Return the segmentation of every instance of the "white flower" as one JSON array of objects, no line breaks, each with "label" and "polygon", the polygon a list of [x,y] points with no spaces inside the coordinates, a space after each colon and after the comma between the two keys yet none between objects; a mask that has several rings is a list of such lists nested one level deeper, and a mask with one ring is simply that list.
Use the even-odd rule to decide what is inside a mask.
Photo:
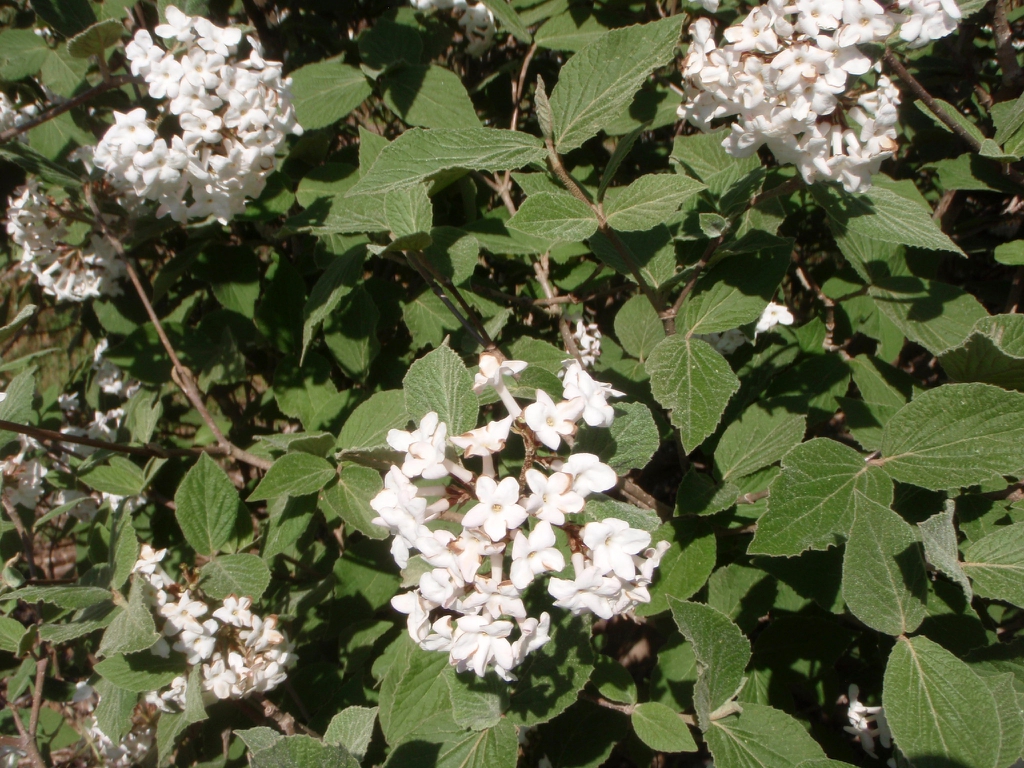
[{"label": "white flower", "polygon": [[596,455],[588,453],[578,453],[570,456],[559,470],[573,477],[573,490],[584,497],[592,493],[605,491],[615,486],[617,482],[617,477],[614,470],[602,463]]},{"label": "white flower", "polygon": [[632,555],[638,554],[650,544],[651,536],[648,532],[631,528],[626,522],[616,518],[606,518],[598,522],[590,522],[584,526],[582,534],[583,541],[590,550],[594,566],[602,575],[613,573],[620,578],[629,581],[635,578],[636,570]]},{"label": "white flower", "polygon": [[220,626],[214,619],[209,619],[197,626],[199,631],[194,630],[191,624],[181,631],[178,641],[174,643],[173,649],[185,653],[187,663],[195,665],[211,657],[216,644],[216,634]]},{"label": "white flower", "polygon": [[497,484],[492,478],[484,476],[478,479],[476,485],[476,495],[480,503],[467,512],[463,520],[463,525],[467,528],[482,527],[492,541],[498,541],[504,537],[507,530],[516,528],[524,522],[528,515],[524,508],[518,504],[519,496],[519,487],[515,478],[507,477]]},{"label": "white flower", "polygon": [[480,356],[479,365],[479,370],[474,379],[474,392],[481,394],[489,387],[493,388],[499,396],[513,418],[518,418],[522,410],[506,387],[503,376],[515,376],[522,372],[527,367],[527,363],[523,361],[510,360],[500,361],[497,356],[491,353],[484,353]]},{"label": "white flower", "polygon": [[555,605],[568,610],[575,615],[590,611],[601,618],[608,619],[615,615],[614,604],[611,598],[616,598],[621,591],[619,579],[604,577],[596,567],[588,567],[580,571],[572,581],[552,577],[548,583],[548,591],[555,599]]},{"label": "white flower", "polygon": [[205,603],[192,597],[189,591],[185,590],[179,599],[177,603],[169,603],[161,607],[159,613],[165,617],[164,634],[169,636],[180,632],[186,629],[198,634],[203,632],[203,626],[197,619],[205,615],[209,609]]},{"label": "white flower", "polygon": [[511,583],[499,581],[495,578],[477,578],[474,584],[474,591],[468,594],[464,600],[459,601],[458,610],[466,614],[482,614],[496,620],[503,616],[509,616],[519,619],[526,618],[526,611],[518,589]]},{"label": "white flower", "polygon": [[195,19],[186,15],[175,6],[169,5],[163,10],[168,23],[158,25],[155,29],[156,34],[164,39],[173,39],[183,43],[190,43],[194,38],[191,32]]},{"label": "white flower", "polygon": [[530,617],[519,622],[520,636],[512,645],[517,665],[523,661],[528,654],[540,648],[550,640],[550,615],[544,611],[538,619]]},{"label": "white flower", "polygon": [[526,589],[536,576],[546,572],[559,572],[565,567],[564,555],[555,547],[556,538],[550,523],[540,520],[527,538],[521,530],[517,532],[513,542],[510,578],[514,586],[520,590]]},{"label": "white flower", "polygon": [[450,653],[451,658],[458,672],[471,668],[478,676],[483,677],[489,665],[493,664],[503,670],[509,670],[515,665],[515,659],[511,645],[507,639],[513,628],[512,621],[494,621],[484,616],[461,616],[457,621],[457,629]]},{"label": "white flower", "polygon": [[223,28],[218,27],[206,19],[200,18],[194,22],[194,29],[198,34],[197,45],[205,51],[216,53],[225,58],[234,52],[241,39],[241,30],[235,27]]},{"label": "white flower", "polygon": [[213,612],[213,616],[225,624],[237,627],[251,627],[253,615],[250,609],[252,604],[251,598],[245,597],[237,598],[233,594],[224,599],[222,606]]},{"label": "white flower", "polygon": [[429,635],[430,628],[429,613],[434,606],[423,598],[416,589],[409,592],[402,593],[395,596],[390,601],[393,608],[401,613],[407,614],[407,630],[414,641],[421,642]]},{"label": "white flower", "polygon": [[786,306],[777,304],[773,302],[768,304],[758,321],[755,328],[755,334],[767,332],[777,325],[791,325],[794,321],[794,317]]},{"label": "white flower", "polygon": [[620,397],[625,395],[606,384],[595,381],[579,364],[573,361],[566,368],[563,380],[563,397],[567,400],[581,399],[583,403],[582,417],[587,424],[593,427],[610,427],[614,419],[614,410],[607,402],[607,398],[612,396]]},{"label": "white flower", "polygon": [[420,421],[419,428],[411,432],[392,429],[387,433],[387,443],[396,450],[406,452],[406,457],[402,467],[402,473],[411,478],[421,476],[427,479],[439,479],[449,475],[449,469],[445,462],[445,448],[447,433],[447,425],[440,421],[436,412],[429,412]]},{"label": "white flower", "polygon": [[848,710],[848,719],[850,724],[844,727],[845,731],[858,737],[862,748],[872,758],[878,759],[874,746],[876,736],[883,748],[888,749],[892,747],[891,733],[882,707],[866,707],[858,701],[859,689],[857,685],[850,684],[848,694],[849,703]]},{"label": "white flower", "polygon": [[555,404],[550,396],[539,388],[536,392],[536,401],[523,410],[523,418],[541,442],[552,450],[557,450],[562,438],[574,434],[576,430],[576,422],[583,413],[586,403],[581,397]]},{"label": "white flower", "polygon": [[423,599],[433,605],[448,608],[453,604],[457,596],[461,595],[461,584],[453,581],[452,574],[445,568],[436,568],[431,571],[421,575],[419,582],[419,592]]},{"label": "white flower", "polygon": [[582,511],[585,501],[582,495],[572,490],[573,480],[571,476],[562,472],[557,472],[548,477],[538,470],[532,468],[527,471],[526,481],[533,494],[527,499],[526,510],[540,519],[554,525],[561,525],[565,523],[565,514],[574,514]]},{"label": "white flower", "polygon": [[488,456],[503,449],[512,424],[513,418],[509,416],[499,421],[492,421],[484,427],[471,430],[463,435],[449,438],[451,442],[456,446],[464,449],[466,457],[479,456]]},{"label": "white flower", "polygon": [[218,658],[211,664],[204,664],[202,668],[204,677],[203,688],[213,692],[218,699],[225,699],[235,696],[240,696],[241,692],[238,688],[239,678],[236,672],[228,667],[223,658]]}]

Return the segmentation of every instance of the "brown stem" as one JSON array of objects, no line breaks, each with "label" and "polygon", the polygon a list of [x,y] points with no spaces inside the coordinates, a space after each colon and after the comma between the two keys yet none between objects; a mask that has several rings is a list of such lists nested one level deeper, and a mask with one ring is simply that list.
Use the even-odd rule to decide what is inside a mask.
[{"label": "brown stem", "polygon": [[132,446],[96,439],[67,434],[52,430],[19,424],[0,419],[0,431],[8,431],[18,433],[49,444],[48,448],[64,452],[72,452],[61,443],[71,443],[121,453],[149,458],[166,458],[178,456],[198,456],[201,452],[221,454],[220,446],[211,446],[207,448],[180,449],[166,448],[152,444],[145,446]]},{"label": "brown stem", "polygon": [[482,320],[473,306],[466,300],[450,278],[438,272],[430,262],[421,252],[417,252],[416,257],[420,264],[432,275],[433,279],[441,285],[455,298],[466,314],[468,320],[473,323],[480,336],[489,341],[485,348],[490,351],[496,348],[495,343],[490,339]]},{"label": "brown stem", "polygon": [[805,288],[814,292],[825,308],[825,316],[824,321],[826,328],[826,335],[822,342],[822,346],[826,351],[843,353],[841,346],[834,344],[835,320],[835,302],[824,293],[819,285],[810,276],[798,262],[796,268],[797,276]]},{"label": "brown stem", "polygon": [[1007,19],[1006,6],[1005,0],[996,0],[993,19],[993,29],[996,41],[996,57],[1002,71],[1002,83],[1005,88],[1016,89],[1021,79],[1022,72],[1017,60],[1017,52],[1013,46],[1013,32]]},{"label": "brown stem", "polygon": [[[518,128],[518,124],[521,111],[521,104],[528,68],[537,50],[537,44],[533,43],[524,58],[518,78],[512,80],[512,92],[513,112],[510,124],[510,130],[515,132]],[[511,171],[505,171],[503,182],[497,190],[510,213],[515,216],[516,209],[509,193],[511,186]]]},{"label": "brown stem", "polygon": [[407,261],[420,275],[430,288],[446,307],[482,348],[490,350],[497,347],[482,327],[478,330],[451,302],[441,285],[434,281],[425,266],[418,252],[406,251]]},{"label": "brown stem", "polygon": [[48,659],[45,655],[36,662],[35,688],[33,694],[29,725],[27,729],[24,725],[13,702],[8,702],[16,727],[21,737],[19,747],[26,752],[31,764],[36,768],[48,768],[38,749],[36,738],[39,715],[41,709],[43,684],[48,663]]},{"label": "brown stem", "polygon": [[19,536],[30,575],[33,579],[37,577],[37,570],[34,559],[34,540],[26,528],[15,506],[9,501],[5,494],[2,498],[2,506],[13,524]]},{"label": "brown stem", "polygon": [[58,104],[45,111],[38,116],[17,126],[8,129],[0,133],[0,144],[4,143],[87,102],[94,97],[100,94],[132,82],[142,82],[138,79],[127,75],[118,75],[110,78],[72,98]]},{"label": "brown stem", "polygon": [[655,310],[660,314],[664,309],[664,302],[642,276],[632,254],[608,223],[601,204],[595,204],[566,169],[550,137],[546,141],[549,163],[553,171],[568,191],[588,206],[597,217],[599,230],[609,241],[629,270],[634,279]]},{"label": "brown stem", "polygon": [[[979,152],[983,143],[962,126],[940,106],[936,100],[907,70],[891,51],[887,49],[883,56],[883,60],[941,122],[970,147],[975,152]],[[1016,184],[1024,187],[1024,175],[1004,163],[1002,165],[1004,175]]]},{"label": "brown stem", "polygon": [[[567,320],[559,303],[552,307],[558,319],[558,327],[567,351],[582,367],[583,363],[581,354],[576,344]],[[533,264],[534,272],[548,300],[556,298],[556,290],[549,281],[549,264],[548,255],[544,254],[540,259]]]}]

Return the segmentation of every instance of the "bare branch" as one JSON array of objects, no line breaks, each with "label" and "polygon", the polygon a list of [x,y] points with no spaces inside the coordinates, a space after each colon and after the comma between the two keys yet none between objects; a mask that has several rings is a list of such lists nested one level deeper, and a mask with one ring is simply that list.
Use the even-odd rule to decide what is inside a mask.
[{"label": "bare branch", "polygon": [[0,145],[87,102],[96,96],[119,87],[128,83],[142,82],[141,79],[126,75],[109,77],[99,84],[66,101],[60,103],[43,112],[38,116],[21,124],[0,132]]}]

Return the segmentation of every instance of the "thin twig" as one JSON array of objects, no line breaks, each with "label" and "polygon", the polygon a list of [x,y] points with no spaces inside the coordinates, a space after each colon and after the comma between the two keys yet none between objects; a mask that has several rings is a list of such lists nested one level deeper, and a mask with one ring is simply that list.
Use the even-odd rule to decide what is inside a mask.
[{"label": "thin twig", "polygon": [[[513,112],[510,124],[510,130],[515,132],[518,128],[518,124],[521,111],[521,104],[528,68],[537,50],[537,44],[533,43],[524,58],[518,78],[512,80],[512,92]],[[506,170],[504,176],[503,183],[495,186],[495,191],[499,194],[510,213],[515,216],[516,207],[510,196],[511,182],[511,170]]]},{"label": "thin twig", "polygon": [[1002,83],[1005,88],[1016,89],[1021,79],[1022,71],[1017,59],[1017,52],[1014,47],[1014,36],[1007,17],[1005,0],[996,0],[993,17],[993,29],[996,41],[996,57],[1002,71]]},{"label": "thin twig", "polygon": [[202,453],[222,454],[220,446],[186,449],[164,448],[154,444],[143,446],[133,446],[63,433],[52,430],[0,420],[0,431],[8,431],[26,435],[38,441],[48,443],[48,448],[68,453],[73,452],[62,443],[69,443],[149,458],[162,458],[196,456]]},{"label": "thin twig", "polygon": [[132,82],[141,82],[141,80],[127,75],[120,75],[112,77],[72,98],[55,105],[34,118],[4,131],[0,133],[0,144],[4,143],[87,102],[94,97],[100,94]]},{"label": "thin twig", "polygon": [[21,737],[19,746],[27,755],[34,768],[48,768],[39,751],[36,741],[39,714],[41,709],[43,684],[48,663],[48,659],[45,654],[37,662],[36,668],[35,687],[33,694],[29,725],[27,729],[23,723],[16,707],[13,702],[8,702],[16,727]]},{"label": "thin twig", "polygon": [[430,262],[421,252],[417,252],[416,257],[419,263],[430,273],[434,280],[440,284],[455,298],[466,314],[467,319],[473,324],[482,338],[487,339],[488,343],[485,348],[489,351],[496,349],[496,345],[490,338],[482,320],[475,309],[462,295],[451,279],[437,271]]},{"label": "thin twig", "polygon": [[[883,56],[883,60],[926,106],[933,115],[962,140],[975,152],[980,152],[982,143],[943,109],[936,100],[907,70],[891,50],[887,49]],[[1004,175],[1016,184],[1024,187],[1024,175],[1003,162],[1002,166]]]},{"label": "thin twig", "polygon": [[458,310],[445,293],[441,285],[435,282],[414,251],[406,251],[407,261],[420,275],[430,288],[446,307],[481,347],[485,349],[491,349],[495,347],[494,343],[486,333],[481,334],[473,324]]},{"label": "thin twig", "polygon": [[700,258],[694,266],[693,272],[679,295],[670,309],[661,315],[666,334],[671,335],[676,334],[676,327],[675,320],[684,302],[694,289],[699,278],[713,255],[724,239],[724,233],[709,242]]},{"label": "thin twig", "polygon": [[198,413],[213,435],[217,443],[225,454],[236,460],[267,471],[274,462],[264,459],[234,445],[221,430],[206,407],[192,372],[182,363],[168,337],[143,286],[132,261],[127,254],[121,241],[109,231],[87,185],[85,188],[87,200],[95,216],[95,222],[104,236],[124,263],[128,275],[160,340],[172,363],[172,378]]},{"label": "thin twig", "polygon": [[[558,327],[566,349],[573,358],[583,366],[582,357],[560,304],[556,304],[552,307],[558,319]],[[556,298],[556,291],[549,279],[549,260],[548,255],[544,253],[539,260],[533,263],[534,272],[547,298],[552,299]]]}]

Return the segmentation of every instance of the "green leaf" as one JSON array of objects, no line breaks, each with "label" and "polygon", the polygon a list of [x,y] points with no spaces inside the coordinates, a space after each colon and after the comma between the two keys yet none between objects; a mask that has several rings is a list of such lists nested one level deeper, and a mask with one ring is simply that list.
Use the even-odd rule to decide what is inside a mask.
[{"label": "green leaf", "polygon": [[[433,224],[433,211],[426,184],[414,186],[392,191],[384,195],[384,212],[390,231],[396,240],[408,238],[415,235],[425,236],[429,241],[429,233]],[[403,246],[405,250],[411,249],[420,250],[429,246],[430,241],[421,247]]]},{"label": "green leaf", "polygon": [[650,125],[642,124],[621,138],[616,144],[615,149],[602,173],[597,195],[598,201],[603,201],[605,194],[621,164],[629,154],[638,138]]},{"label": "green leaf", "polygon": [[395,659],[381,683],[379,699],[379,718],[382,730],[389,745],[394,747],[405,741],[421,737],[437,742],[436,734],[452,733],[459,730],[452,717],[448,686],[443,673],[449,661],[441,654],[423,652],[404,636],[399,642],[404,646],[403,657]]},{"label": "green leaf", "polygon": [[386,192],[422,183],[452,169],[495,171],[512,170],[545,160],[546,152],[538,138],[520,132],[483,128],[467,129],[410,129],[383,148],[374,164],[347,194],[346,197]]},{"label": "green leaf", "polygon": [[[34,367],[17,374],[10,382],[5,391],[5,398],[0,404],[0,419],[21,424],[28,422],[31,416],[32,404],[35,388]],[[0,447],[17,438],[16,433],[5,431],[0,431]]]},{"label": "green leaf", "polygon": [[725,259],[700,278],[694,291],[687,300],[677,322],[678,328],[686,330],[687,335],[715,333],[740,327],[758,319],[775,294],[790,265],[793,241],[787,239],[771,238],[771,245],[751,254],[742,254]]},{"label": "green leaf", "polygon": [[515,728],[507,721],[503,720],[497,726],[481,731],[456,732],[439,744],[429,744],[422,741],[407,742],[398,746],[385,764],[387,768],[420,768],[426,760],[432,768],[516,768],[519,746]]},{"label": "green leaf", "polygon": [[727,137],[729,130],[723,129],[718,131],[675,137],[671,159],[683,166],[692,174],[706,184],[709,192],[717,198],[722,196],[750,173],[760,168],[762,162],[755,156],[744,158],[735,158],[728,154],[722,146],[722,141]]},{"label": "green leaf", "polygon": [[452,718],[460,727],[478,731],[496,726],[501,720],[502,714],[508,706],[509,695],[507,683],[492,675],[482,679],[470,674],[458,674],[450,667],[444,671],[443,676],[448,687]]},{"label": "green leaf", "polygon": [[145,595],[142,583],[137,578],[132,585],[127,605],[110,624],[104,633],[98,652],[102,656],[132,653],[150,648],[161,636],[156,630],[154,619]]},{"label": "green leaf", "polygon": [[324,735],[324,742],[330,745],[342,747],[359,761],[363,759],[369,746],[377,718],[378,707],[349,706],[333,717]]},{"label": "green leaf", "polygon": [[757,404],[747,409],[738,420],[730,424],[722,436],[714,455],[716,470],[725,481],[742,477],[783,459],[787,453],[802,442],[806,427],[804,415],[792,414],[778,408],[774,413]]},{"label": "green leaf", "polygon": [[892,635],[900,635],[915,631],[925,617],[928,581],[917,537],[912,527],[893,511],[854,491],[854,522],[846,546],[843,564],[842,594],[851,612],[871,628]]},{"label": "green leaf", "polygon": [[28,304],[18,311],[17,315],[6,325],[0,328],[0,344],[6,343],[34,316],[38,308],[33,304]]},{"label": "green leaf", "polygon": [[847,537],[854,523],[856,492],[887,507],[892,503],[892,483],[879,468],[866,463],[860,454],[835,440],[817,438],[793,448],[783,460],[783,470],[771,485],[767,511],[758,521],[758,528],[748,548],[750,554],[795,556],[807,549],[823,550],[841,543]]},{"label": "green leaf", "polygon": [[670,520],[659,527],[652,537],[653,544],[666,539],[673,544],[665,553],[655,575],[655,581],[649,589],[652,602],[638,606],[636,613],[640,616],[651,616],[669,609],[669,598],[687,599],[703,587],[715,566],[717,545],[713,531],[706,522],[688,518]]},{"label": "green leaf", "polygon": [[681,19],[669,18],[657,22],[611,30],[575,54],[561,69],[558,82],[551,95],[551,107],[554,114],[554,135],[557,152],[564,153],[579,147],[601,129],[608,116],[626,108],[652,71],[672,61],[681,30]]},{"label": "green leaf", "polygon": [[946,351],[939,358],[943,368],[951,379],[958,382],[983,382],[1009,389],[1024,390],[1024,315],[1010,314],[981,318],[975,325],[973,331],[962,346]]},{"label": "green leaf", "polygon": [[586,7],[569,9],[551,17],[536,31],[535,40],[539,48],[560,51],[579,51],[589,44],[602,38],[608,30],[607,25],[601,23]]},{"label": "green leaf", "polygon": [[805,761],[816,761],[824,758],[824,753],[802,724],[791,716],[772,707],[753,703],[744,703],[742,713],[715,721],[705,735],[710,750],[717,768],[794,768]]},{"label": "green leaf", "polygon": [[972,580],[975,593],[986,598],[1007,601],[1019,607],[1024,607],[1024,523],[1019,522],[1012,525],[999,527],[996,531],[971,544],[964,552],[963,569]]},{"label": "green leaf", "polygon": [[979,677],[968,665],[934,642],[924,637],[900,637],[890,655],[884,677],[882,702],[893,738],[903,754],[918,768],[946,768],[952,764],[978,768],[995,768],[1001,740],[993,737],[993,728],[999,719],[993,695]]},{"label": "green leaf", "polygon": [[919,394],[887,423],[883,437],[881,466],[896,480],[935,490],[948,489],[1001,480],[1003,475],[1018,474],[1024,467],[1024,394],[1006,391],[987,384],[950,384]]},{"label": "green leaf", "polygon": [[576,242],[588,239],[598,229],[598,218],[589,205],[566,192],[541,192],[527,197],[515,215],[508,221],[507,226],[512,229],[553,242]]},{"label": "green leaf", "polygon": [[868,290],[877,307],[907,338],[920,344],[934,354],[941,355],[946,351],[962,345],[977,323],[989,314],[973,296],[959,288],[948,284],[911,277],[896,277],[879,280]]},{"label": "green leaf", "polygon": [[941,231],[933,219],[930,210],[890,189],[876,184],[863,193],[848,193],[834,185],[816,184],[808,187],[813,198],[827,213],[832,231],[838,236],[848,233],[861,236],[869,240],[896,243],[932,250],[947,251],[963,255],[963,251]]},{"label": "green leaf", "polygon": [[141,469],[133,462],[122,456],[112,456],[106,465],[101,465],[93,469],[83,476],[82,480],[95,490],[119,496],[135,496],[141,494],[146,485],[146,479]]},{"label": "green leaf", "polygon": [[457,354],[447,346],[441,346],[414,362],[403,380],[406,408],[409,417],[418,422],[426,413],[433,411],[438,413],[439,419],[447,424],[449,435],[459,435],[475,427],[478,419],[479,404],[477,395],[473,391],[473,377]]},{"label": "green leaf", "polygon": [[41,18],[63,36],[70,37],[85,29],[97,21],[95,13],[87,0],[35,0],[32,7]]},{"label": "green leaf", "polygon": [[626,301],[616,314],[614,322],[615,333],[624,350],[644,363],[656,345],[665,338],[664,326],[657,313],[645,296],[638,294]]},{"label": "green leaf", "polygon": [[340,746],[332,746],[306,735],[294,735],[283,737],[267,748],[253,752],[249,756],[250,768],[359,768],[359,764],[353,756]]},{"label": "green leaf", "polygon": [[345,421],[338,439],[338,447],[344,452],[367,451],[387,447],[386,438],[388,430],[402,428],[407,425],[409,420],[404,391],[396,389],[376,393],[359,405]]},{"label": "green leaf", "polygon": [[332,356],[346,375],[358,381],[365,381],[370,371],[370,367],[381,349],[377,334],[380,313],[368,291],[362,285],[358,285],[341,302],[337,311],[324,321],[324,340]]},{"label": "green leaf", "polygon": [[956,528],[953,521],[954,515],[953,505],[949,505],[947,509],[917,524],[924,548],[926,560],[933,566],[955,582],[963,591],[966,599],[969,603],[973,598],[973,591],[969,580],[960,562]]},{"label": "green leaf", "polygon": [[336,58],[306,65],[290,73],[292,99],[298,123],[307,130],[329,126],[345,117],[371,94],[372,89],[366,78],[358,68],[343,63]]},{"label": "green leaf", "polygon": [[200,568],[200,586],[211,598],[222,599],[233,594],[239,597],[247,596],[258,602],[270,583],[271,575],[267,566],[261,558],[247,553],[218,556]]},{"label": "green leaf", "polygon": [[632,528],[652,532],[658,528],[661,522],[656,512],[618,501],[610,499],[600,494],[594,494],[588,500],[581,517],[581,522],[596,522],[611,517],[623,520]]},{"label": "green leaf", "polygon": [[307,431],[326,429],[334,431],[339,414],[349,404],[352,391],[339,392],[331,379],[330,364],[314,352],[309,352],[302,367],[295,356],[289,356],[280,361],[274,373],[274,394],[278,406],[284,414],[299,419]]},{"label": "green leaf", "polygon": [[998,245],[994,250],[993,255],[996,261],[1002,264],[1013,266],[1024,266],[1024,240],[1016,240],[1011,242]]},{"label": "green leaf", "polygon": [[106,679],[101,679],[93,685],[98,695],[99,700],[94,713],[97,724],[102,732],[117,744],[131,729],[133,724],[131,719],[138,700],[138,692],[126,690],[118,687]]},{"label": "green leaf", "polygon": [[714,431],[730,399],[739,387],[739,381],[726,360],[708,344],[702,340],[675,335],[665,339],[653,349],[645,367],[651,379],[651,390],[656,400],[670,412],[671,422],[679,429],[683,446],[687,452],[695,449]]},{"label": "green leaf", "polygon": [[676,502],[677,514],[688,515],[712,515],[727,509],[735,504],[740,493],[738,488],[731,483],[716,484],[711,476],[691,466],[684,475],[677,491]]},{"label": "green leaf", "polygon": [[688,728],[679,715],[667,706],[657,702],[640,703],[635,707],[631,716],[632,725],[638,737],[648,746],[657,752],[669,753],[696,752],[698,748]]},{"label": "green leaf", "polygon": [[644,469],[660,445],[658,430],[650,411],[643,403],[622,402],[615,404],[615,420],[610,428],[598,428],[582,427],[577,437],[576,450],[596,454],[602,461],[610,466],[621,476],[633,469]]},{"label": "green leaf", "polygon": [[701,729],[707,733],[712,724],[711,714],[735,697],[742,685],[744,672],[751,655],[750,644],[739,628],[723,613],[707,605],[679,600],[673,597],[668,597],[673,618],[680,630],[693,647],[699,674],[694,693],[695,706]]},{"label": "green leaf", "polygon": [[462,129],[480,128],[480,121],[467,91],[458,75],[450,70],[438,65],[407,64],[390,71],[383,78],[383,102],[408,125],[426,128]]},{"label": "green leaf", "polygon": [[481,0],[482,4],[491,11],[498,23],[499,27],[508,31],[520,42],[528,45],[534,42],[526,26],[520,18],[513,6],[504,0]]},{"label": "green leaf", "polygon": [[93,670],[114,685],[125,690],[139,693],[158,690],[169,684],[174,678],[184,673],[185,669],[184,657],[174,654],[165,659],[143,650],[143,652],[127,655],[116,655],[95,664]]},{"label": "green leaf", "polygon": [[421,59],[423,48],[423,39],[418,29],[409,24],[397,23],[386,17],[374,19],[373,26],[363,31],[358,38],[358,44],[360,59],[363,65],[373,70],[385,70],[390,66],[400,63],[417,64]]},{"label": "green leaf", "polygon": [[7,600],[23,600],[29,603],[40,601],[52,604],[65,609],[83,609],[111,599],[112,595],[108,590],[97,587],[72,585],[74,586],[28,586],[3,595],[0,599]]},{"label": "green leaf", "polygon": [[370,502],[384,487],[379,471],[370,468],[351,464],[343,467],[338,476],[338,483],[325,489],[321,495],[321,508],[330,523],[332,518],[342,520],[345,524],[371,538],[381,540],[389,537],[387,529],[372,523],[377,514],[370,506]]},{"label": "green leaf", "polygon": [[609,226],[620,231],[638,231],[650,229],[663,223],[675,213],[684,202],[705,188],[704,184],[683,174],[666,173],[644,175],[626,187],[610,189],[604,205],[604,210]]},{"label": "green leaf", "polygon": [[250,502],[270,499],[279,496],[301,496],[318,492],[331,479],[336,475],[336,468],[325,459],[305,453],[289,453],[277,459],[249,497]]},{"label": "green leaf", "polygon": [[1024,741],[1024,708],[1016,693],[1014,675],[1009,673],[998,675],[982,676],[980,672],[979,675],[994,698],[999,715],[1000,731],[1000,750],[996,762],[996,766],[1013,766],[1020,758]]},{"label": "green leaf", "polygon": [[239,514],[240,501],[234,485],[225,473],[209,455],[203,454],[181,482],[175,494],[176,518],[189,544],[199,553],[208,556],[214,554],[230,540]]},{"label": "green leaf", "polygon": [[22,638],[26,633],[26,627],[18,621],[12,618],[6,617],[0,617],[0,649],[14,654],[18,653]]},{"label": "green leaf", "polygon": [[354,287],[361,276],[365,252],[363,246],[357,246],[343,254],[335,257],[313,287],[302,311],[303,321],[302,356],[303,359],[315,332],[329,315],[335,310],[340,302]]},{"label": "green leaf", "polygon": [[67,41],[67,51],[74,58],[87,58],[92,55],[102,56],[106,49],[118,43],[125,31],[124,25],[117,19],[106,19],[92,25]]},{"label": "green leaf", "polygon": [[637,687],[631,673],[617,661],[601,654],[597,659],[597,663],[589,681],[598,689],[602,696],[610,701],[631,704],[637,704]]}]

